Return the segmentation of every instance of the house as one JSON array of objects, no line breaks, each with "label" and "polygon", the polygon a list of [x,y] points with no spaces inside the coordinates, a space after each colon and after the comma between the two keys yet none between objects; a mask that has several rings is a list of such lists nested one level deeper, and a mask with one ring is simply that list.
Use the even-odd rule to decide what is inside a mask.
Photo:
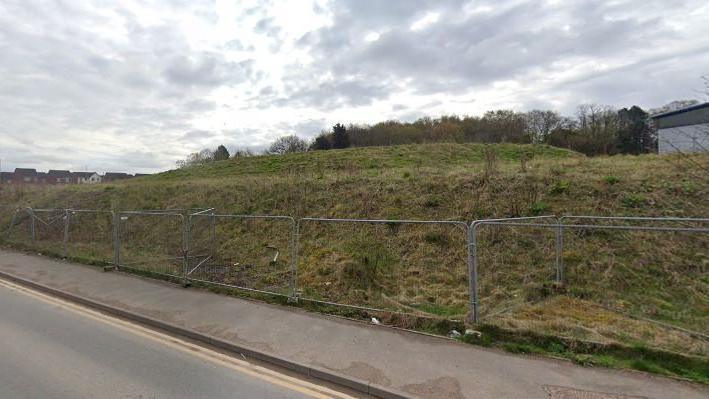
[{"label": "house", "polygon": [[709,151],[709,102],[698,104],[684,108],[651,116],[655,123],[658,129],[658,152],[662,154],[680,152],[686,153],[691,152]]},{"label": "house", "polygon": [[47,184],[48,180],[48,173],[44,172],[37,172],[37,177],[36,184]]},{"label": "house", "polygon": [[120,172],[107,172],[103,177],[102,181],[105,182],[111,182],[113,181],[125,179],[133,177],[132,175],[126,173]]},{"label": "house", "polygon": [[67,170],[49,170],[47,174],[47,184],[68,184],[72,182],[71,172]]},{"label": "house", "polygon": [[0,172],[0,184],[11,184],[14,178],[14,173],[12,172]]},{"label": "house", "polygon": [[74,172],[71,174],[72,178],[72,183],[79,184],[96,184],[102,182],[102,177],[95,172]]},{"label": "house", "polygon": [[38,183],[38,178],[36,169],[30,168],[16,168],[13,174],[13,183],[18,184],[34,184]]}]

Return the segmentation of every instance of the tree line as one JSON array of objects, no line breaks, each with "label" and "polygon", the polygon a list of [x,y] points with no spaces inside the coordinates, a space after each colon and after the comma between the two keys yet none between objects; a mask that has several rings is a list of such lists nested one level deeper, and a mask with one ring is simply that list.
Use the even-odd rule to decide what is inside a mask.
[{"label": "tree line", "polygon": [[483,116],[443,116],[439,118],[424,117],[412,122],[386,121],[371,125],[335,125],[331,131],[323,131],[309,145],[309,150],[323,150],[352,147],[381,146],[418,143],[459,142],[495,143],[546,144],[570,149],[590,155],[637,154],[657,151],[656,133],[648,113],[638,106],[617,110],[610,107],[591,104],[579,106],[575,116],[568,117],[551,110],[534,110],[527,112],[517,112],[510,110],[487,111]]},{"label": "tree line", "polygon": [[[284,136],[275,140],[263,153],[268,154],[282,154],[299,152],[373,146],[387,146],[405,144],[453,142],[458,143],[495,143],[546,144],[569,149],[589,155],[639,154],[656,152],[657,140],[656,131],[647,112],[638,106],[620,109],[594,104],[586,104],[578,107],[574,116],[564,116],[554,110],[533,110],[526,112],[518,112],[511,110],[491,110],[480,116],[442,116],[438,118],[423,117],[413,122],[404,122],[392,120],[377,123],[372,125],[354,124],[345,125],[338,123],[329,130],[323,130],[313,139],[308,141],[295,135]],[[233,155],[221,144],[216,150],[205,149],[177,162],[179,168],[235,157],[258,155],[250,150],[236,150]]]}]

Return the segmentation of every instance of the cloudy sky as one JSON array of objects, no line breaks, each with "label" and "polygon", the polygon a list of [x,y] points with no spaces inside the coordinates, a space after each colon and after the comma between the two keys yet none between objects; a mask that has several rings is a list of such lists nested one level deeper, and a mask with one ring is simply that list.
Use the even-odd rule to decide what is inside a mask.
[{"label": "cloudy sky", "polygon": [[656,107],[673,100],[700,98],[701,76],[709,73],[709,3],[705,0],[526,1],[358,0],[123,0],[119,1],[61,0],[0,0],[0,156],[3,170],[26,167],[106,171],[152,172],[172,168],[175,161],[191,152],[223,143],[230,148],[263,148],[276,137],[292,133],[309,138],[336,122],[370,123],[387,119],[412,120],[424,115],[459,114],[477,115],[494,108],[551,108],[570,114],[579,103]]}]

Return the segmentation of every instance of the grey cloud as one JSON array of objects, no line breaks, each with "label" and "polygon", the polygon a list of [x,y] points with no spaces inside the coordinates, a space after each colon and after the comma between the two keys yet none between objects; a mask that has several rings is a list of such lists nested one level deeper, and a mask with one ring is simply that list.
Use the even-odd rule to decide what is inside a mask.
[{"label": "grey cloud", "polygon": [[217,135],[216,134],[216,133],[204,130],[192,130],[183,134],[182,139],[187,140],[200,140],[209,139]]},{"label": "grey cloud", "polygon": [[[0,118],[5,137],[11,134],[30,136],[38,143],[56,143],[71,137],[81,137],[67,151],[68,157],[98,159],[103,151],[114,152],[113,144],[99,139],[90,132],[100,131],[129,146],[156,149],[151,159],[164,161],[165,143],[179,142],[184,132],[192,129],[191,122],[194,116],[213,111],[217,104],[201,98],[218,86],[243,83],[251,76],[253,61],[228,62],[220,52],[193,51],[174,20],[143,26],[137,17],[118,5],[106,7],[100,12],[91,4],[80,7],[71,2],[45,3],[7,0],[0,4],[0,45],[3,55],[0,59],[0,74],[8,78],[0,80]],[[105,25],[117,22],[124,27],[123,36],[106,36],[95,33]],[[214,5],[208,2],[190,2],[188,10],[208,10]],[[12,149],[2,139],[0,157],[7,158]],[[24,153],[41,154],[49,150],[32,147]],[[104,162],[119,162],[119,158],[110,156]],[[183,7],[179,2],[171,2],[169,7]],[[117,19],[107,20],[112,10]]]},{"label": "grey cloud", "polygon": [[182,56],[176,56],[170,62],[164,73],[167,79],[172,83],[182,86],[199,86],[214,87],[228,83],[238,83],[243,82],[250,73],[251,62],[247,61],[237,63],[224,61],[219,55],[211,53],[203,53],[192,57]]},{"label": "grey cloud", "polygon": [[372,82],[368,79],[361,78],[350,80],[334,80],[317,83],[309,83],[290,87],[285,96],[272,101],[271,104],[278,106],[314,107],[323,110],[329,110],[343,107],[368,105],[378,99],[386,99],[392,92],[394,88],[386,82]]},{"label": "grey cloud", "polygon": [[281,135],[289,135],[293,134],[303,138],[311,138],[316,136],[320,133],[322,129],[327,128],[327,123],[325,119],[311,119],[293,124],[291,123],[285,122],[278,124],[278,128],[283,132]]},{"label": "grey cloud", "polygon": [[[675,32],[658,18],[607,17],[609,13],[621,7],[636,7],[631,3],[610,6],[594,2],[555,6],[534,2],[520,3],[496,2],[489,13],[465,14],[463,2],[391,1],[381,2],[340,1],[335,3],[335,19],[332,25],[306,35],[298,41],[318,58],[315,63],[320,75],[328,73],[340,78],[347,76],[363,76],[369,81],[397,81],[412,79],[408,87],[422,94],[442,93],[461,94],[499,80],[522,79],[530,70],[548,67],[557,61],[575,57],[603,58],[632,56],[633,50],[645,47],[648,42],[671,38]],[[440,12],[439,21],[419,31],[411,31],[409,26],[428,11]],[[362,40],[368,32],[380,32],[379,39],[370,43]],[[308,88],[292,91],[291,96],[309,98]],[[316,95],[309,105],[322,107],[323,103]],[[556,14],[559,23],[542,24]],[[358,97],[351,105],[368,103],[363,98]],[[370,100],[378,98],[375,91]]]}]

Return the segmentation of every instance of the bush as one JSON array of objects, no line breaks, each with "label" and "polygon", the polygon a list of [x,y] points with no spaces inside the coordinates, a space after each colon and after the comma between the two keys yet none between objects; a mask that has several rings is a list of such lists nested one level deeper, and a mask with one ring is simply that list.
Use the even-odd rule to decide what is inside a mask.
[{"label": "bush", "polygon": [[566,180],[560,180],[551,188],[550,193],[555,195],[562,194],[568,191],[568,190],[570,186],[570,181]]},{"label": "bush", "polygon": [[624,207],[629,208],[640,208],[644,206],[647,202],[646,197],[641,194],[636,194],[628,194],[623,198],[622,202]]},{"label": "bush", "polygon": [[550,206],[546,203],[542,201],[540,201],[533,204],[530,209],[530,213],[533,215],[541,215],[548,212],[550,210]]},{"label": "bush", "polygon": [[609,184],[607,185],[612,185],[617,184],[620,180],[617,176],[609,175],[610,176],[605,176],[604,179],[605,183]]}]

